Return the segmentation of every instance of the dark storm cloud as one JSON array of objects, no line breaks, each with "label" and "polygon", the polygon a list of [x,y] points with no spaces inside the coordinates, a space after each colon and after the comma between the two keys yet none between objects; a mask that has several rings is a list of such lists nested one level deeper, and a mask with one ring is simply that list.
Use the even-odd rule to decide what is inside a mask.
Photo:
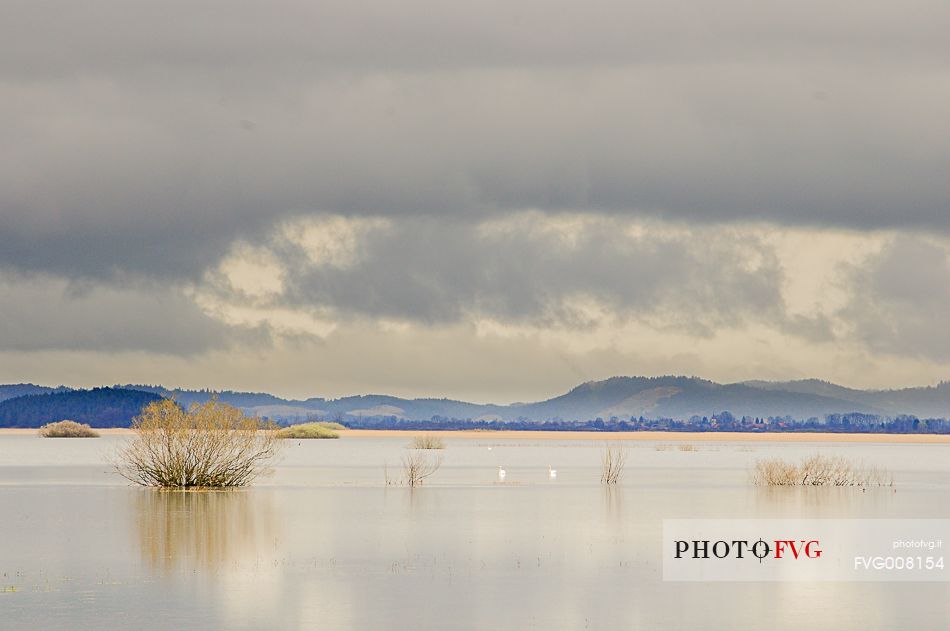
[{"label": "dark storm cloud", "polygon": [[134,351],[183,356],[197,355],[213,349],[226,348],[234,343],[253,344],[263,340],[266,332],[229,327],[201,312],[192,301],[178,292],[155,286],[136,289],[70,285],[49,277],[0,274],[0,351],[70,350],[111,352]]},{"label": "dark storm cloud", "polygon": [[239,237],[253,239],[290,214],[326,212],[406,217],[451,215],[464,222],[526,208],[649,215],[700,222],[748,221],[857,227],[950,229],[950,135],[942,133],[950,101],[950,7],[936,2],[842,4],[725,2],[698,8],[691,3],[472,3],[464,8],[430,1],[368,6],[350,2],[91,3],[5,2],[0,32],[0,264],[66,276],[111,279],[124,275],[196,279]]}]

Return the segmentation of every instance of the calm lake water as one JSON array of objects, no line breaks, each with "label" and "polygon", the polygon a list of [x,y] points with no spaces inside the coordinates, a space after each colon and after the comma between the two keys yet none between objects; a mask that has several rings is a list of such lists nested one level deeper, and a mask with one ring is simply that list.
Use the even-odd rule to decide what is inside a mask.
[{"label": "calm lake water", "polygon": [[[662,581],[661,536],[663,518],[777,518],[781,517],[950,518],[950,445],[696,443],[696,452],[652,442],[627,443],[628,463],[622,483],[609,491],[599,484],[602,442],[573,440],[519,440],[496,437],[447,439],[442,468],[420,489],[385,485],[386,473],[396,479],[409,437],[290,442],[272,474],[248,489],[229,492],[162,492],[130,487],[106,464],[123,436],[89,441],[0,435],[0,628],[7,629],[483,629],[487,630],[674,629],[950,629],[950,583],[679,583]],[[749,484],[748,470],[757,458],[777,456],[795,458],[821,451],[887,467],[897,481],[893,489],[760,489]],[[504,484],[496,476],[499,464],[508,471]],[[556,480],[548,478],[548,465],[558,470]]]}]

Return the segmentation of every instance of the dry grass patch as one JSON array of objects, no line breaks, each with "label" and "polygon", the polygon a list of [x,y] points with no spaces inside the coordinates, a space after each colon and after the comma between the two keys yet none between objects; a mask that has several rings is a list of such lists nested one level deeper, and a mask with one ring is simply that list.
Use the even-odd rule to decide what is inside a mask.
[{"label": "dry grass patch", "polygon": [[39,435],[46,438],[97,438],[101,435],[94,430],[87,424],[80,423],[70,420],[61,420],[63,421],[49,423],[43,426],[39,430]]},{"label": "dry grass patch", "polygon": [[866,468],[858,465],[846,458],[839,456],[826,456],[818,454],[804,458],[798,463],[778,458],[757,461],[752,474],[753,483],[762,486],[889,486],[893,485],[893,478],[886,470],[878,468]]},{"label": "dry grass patch", "polygon": [[431,449],[440,450],[445,448],[444,440],[441,437],[429,434],[422,434],[424,435],[415,436],[409,446],[411,449]]}]

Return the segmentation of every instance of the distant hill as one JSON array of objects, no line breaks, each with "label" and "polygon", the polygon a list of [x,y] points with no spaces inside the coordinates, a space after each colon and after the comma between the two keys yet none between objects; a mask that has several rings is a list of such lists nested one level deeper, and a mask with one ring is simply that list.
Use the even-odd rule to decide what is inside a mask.
[{"label": "distant hill", "polygon": [[637,417],[687,419],[693,416],[708,416],[728,410],[735,415],[759,417],[788,415],[797,418],[807,418],[834,413],[864,412],[869,413],[884,413],[870,405],[816,394],[757,388],[742,384],[720,384],[699,378],[670,376],[653,378],[635,377],[618,377],[582,384],[564,395],[542,402],[520,406],[518,416],[533,420],[581,420]]},{"label": "distant hill", "polygon": [[617,377],[584,383],[557,397],[539,402],[508,405],[482,405],[444,399],[412,399],[375,395],[321,401],[315,407],[325,410],[328,417],[391,416],[408,420],[427,420],[433,417],[464,419],[492,418],[507,421],[525,420],[538,421],[583,421],[595,419],[642,417],[686,420],[693,416],[711,416],[727,410],[736,416],[768,417],[821,418],[829,414],[861,413],[894,416],[906,414],[928,417],[950,417],[950,383],[934,387],[884,391],[864,391],[850,389],[820,381],[776,383],[770,382],[753,382],[726,384],[685,376]]},{"label": "distant hill", "polygon": [[476,404],[446,399],[407,399],[385,395],[362,395],[333,399],[315,397],[304,400],[284,399],[265,393],[202,390],[170,389],[154,385],[136,385],[129,384],[113,387],[148,392],[173,399],[186,407],[196,403],[204,403],[215,395],[221,402],[243,409],[246,413],[281,422],[288,423],[305,421],[313,417],[330,418],[384,416],[395,416],[400,418],[428,420],[434,416],[450,418],[473,418],[486,414],[492,415],[507,410],[506,406]]},{"label": "distant hill", "polygon": [[722,384],[694,377],[665,376],[661,377],[617,377],[581,384],[563,395],[539,402],[508,405],[483,405],[445,399],[409,399],[379,395],[368,395],[331,400],[319,399],[310,407],[323,410],[326,418],[349,418],[389,416],[407,420],[428,420],[434,417],[444,418],[549,421],[577,421],[631,417],[687,419],[693,416],[711,416],[727,410],[737,416],[767,417],[822,418],[829,414],[862,413],[884,415],[914,414],[923,417],[950,417],[950,388],[945,383],[935,388],[921,388],[893,391],[864,391],[848,389],[823,382],[791,382],[784,384],[757,382]]},{"label": "distant hill", "polygon": [[705,393],[718,384],[700,379],[683,377],[615,377],[605,380],[588,382],[580,385],[563,395],[541,402],[511,406],[516,416],[532,420],[587,420],[599,417],[622,416],[652,416],[668,399],[680,396],[684,392],[699,389]]},{"label": "distant hill", "polygon": [[295,405],[286,405],[276,404],[274,405],[264,405],[240,408],[248,415],[290,424],[305,422],[315,419],[322,419],[326,417],[328,413],[324,409]]},{"label": "distant hill", "polygon": [[137,416],[145,405],[162,398],[157,394],[134,390],[110,388],[97,388],[90,390],[74,390],[49,394],[31,394],[10,399],[0,402],[0,427],[12,427],[35,428],[49,422],[68,419],[98,427],[128,427],[133,417]]},{"label": "distant hill", "polygon": [[914,410],[910,413],[922,417],[945,417],[950,418],[950,383],[946,381],[932,387],[920,387],[895,390],[869,391],[866,399],[881,408],[891,410]]},{"label": "distant hill", "polygon": [[324,407],[331,415],[373,416],[374,410],[378,410],[375,415],[384,416],[396,416],[402,418],[415,420],[435,417],[456,418],[474,418],[485,415],[504,413],[509,407],[489,404],[485,405],[446,399],[425,398],[421,399],[406,399],[397,397],[378,395],[364,395],[324,401]]},{"label": "distant hill", "polygon": [[42,386],[31,384],[8,384],[6,385],[0,385],[0,401],[28,395],[39,394],[46,394],[62,392],[68,392],[70,389],[63,386],[53,387]]},{"label": "distant hill", "polygon": [[167,389],[161,386],[149,385],[117,384],[112,388],[150,392],[168,398],[172,398],[182,405],[187,407],[195,403],[204,403],[213,396],[217,396],[218,400],[232,406],[242,408],[249,408],[258,406],[281,405],[291,405],[299,402],[286,400],[266,393],[236,392],[232,391],[190,390],[177,388],[172,390]]},{"label": "distant hill", "polygon": [[923,418],[932,417],[936,418],[943,417],[950,418],[950,382],[942,382],[936,386],[929,386],[890,390],[862,390],[847,388],[821,380],[809,379],[784,382],[770,382],[758,381],[744,382],[749,386],[762,389],[824,396],[882,411],[889,414],[909,414]]},{"label": "distant hill", "polygon": [[[612,378],[584,383],[564,394],[544,401],[508,405],[478,404],[442,398],[408,399],[384,395],[362,395],[331,399],[317,397],[301,400],[285,399],[266,393],[177,389],[169,389],[156,385],[125,385],[103,390],[130,392],[173,398],[184,406],[205,402],[213,396],[248,413],[284,423],[292,423],[315,419],[338,420],[386,417],[400,421],[424,421],[450,419],[517,421],[582,421],[638,418],[688,420],[693,416],[708,417],[727,411],[738,417],[790,417],[801,420],[833,414],[863,413],[884,416],[912,415],[922,418],[950,418],[950,381],[935,386],[892,390],[857,390],[818,380],[806,380],[782,382],[755,381],[727,384],[687,376],[633,377]],[[0,393],[25,392],[30,394],[65,390],[25,384],[0,386]],[[44,396],[61,396],[74,393],[66,391]],[[87,411],[92,416],[98,414],[91,406]],[[0,425],[11,422],[0,416]],[[0,402],[0,413],[4,404],[17,399]]]}]

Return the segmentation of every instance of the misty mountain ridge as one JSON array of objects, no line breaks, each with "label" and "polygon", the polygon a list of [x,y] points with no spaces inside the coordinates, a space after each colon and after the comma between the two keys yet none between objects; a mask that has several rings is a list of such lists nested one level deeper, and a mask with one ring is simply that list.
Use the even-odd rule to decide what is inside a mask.
[{"label": "misty mountain ridge", "polygon": [[[283,399],[267,394],[224,392],[216,393],[221,401],[276,420],[291,420],[311,417],[332,418],[388,416],[408,420],[428,420],[434,417],[460,419],[568,421],[633,417],[687,419],[693,416],[710,416],[726,410],[737,416],[811,418],[834,414],[861,413],[888,416],[950,417],[950,384],[895,390],[860,390],[847,388],[816,379],[784,382],[754,381],[724,384],[696,377],[679,376],[639,377],[619,376],[580,384],[564,394],[543,401],[505,405],[472,403],[444,398],[407,398],[374,394],[350,396],[334,399],[315,397],[303,400]],[[206,400],[212,392],[180,390],[170,391],[182,404]]]},{"label": "misty mountain ridge", "polygon": [[[367,394],[331,399],[320,397],[304,399],[285,399],[268,393],[205,390],[169,389],[159,385],[118,385],[108,390],[119,392],[142,392],[174,399],[185,406],[206,401],[213,396],[248,413],[284,423],[299,422],[314,419],[341,420],[385,417],[408,421],[462,419],[510,422],[515,421],[579,421],[639,418],[688,420],[692,417],[709,417],[727,411],[738,417],[791,417],[796,419],[823,418],[827,415],[857,413],[891,417],[910,415],[922,418],[950,418],[950,381],[933,386],[888,390],[863,390],[848,388],[817,379],[778,382],[758,380],[724,384],[696,377],[678,376],[643,377],[620,376],[580,384],[564,394],[544,401],[506,405],[478,404],[443,398],[410,399],[386,395]],[[25,396],[36,397],[28,404],[41,406],[44,396],[96,391],[18,384],[0,386],[0,419],[0,426],[16,424],[19,419],[2,416],[3,404]],[[15,409],[26,410],[22,400]],[[39,418],[42,414],[29,413],[29,418]]]}]

